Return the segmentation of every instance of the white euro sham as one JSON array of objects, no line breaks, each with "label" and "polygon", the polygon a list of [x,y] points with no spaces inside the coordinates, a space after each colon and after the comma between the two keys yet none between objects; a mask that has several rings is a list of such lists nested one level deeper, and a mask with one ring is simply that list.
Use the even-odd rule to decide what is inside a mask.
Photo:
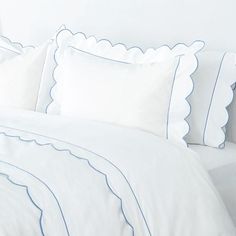
[{"label": "white euro sham", "polygon": [[[51,91],[52,101],[47,108],[47,112],[50,114],[77,115],[83,116],[76,105],[79,99],[81,102],[82,97],[76,97],[68,99],[71,94],[69,90],[76,90],[75,84],[69,89],[69,85],[70,75],[64,73],[57,73],[57,69],[60,70],[64,63],[63,58],[66,51],[74,51],[74,54],[79,54],[79,50],[92,54],[96,57],[100,57],[110,59],[110,64],[114,64],[114,60],[127,67],[127,63],[136,65],[136,67],[146,64],[165,62],[181,55],[178,67],[171,84],[170,80],[165,82],[169,84],[168,92],[162,93],[162,97],[166,96],[165,108],[162,107],[162,112],[158,113],[165,117],[166,122],[161,122],[165,127],[161,129],[166,131],[157,134],[175,141],[184,143],[183,138],[189,131],[189,127],[185,119],[188,115],[190,111],[189,105],[186,100],[192,90],[192,82],[190,77],[197,67],[197,60],[195,55],[204,45],[202,41],[197,41],[188,47],[183,44],[178,44],[172,49],[167,46],[164,46],[158,49],[148,49],[145,53],[140,49],[136,47],[128,49],[122,44],[112,45],[109,41],[105,40],[98,41],[93,37],[87,38],[84,34],[80,33],[74,35],[68,30],[62,30],[57,37],[58,49],[55,56],[57,67],[54,74],[55,84]],[[156,104],[147,100],[140,101],[140,105],[144,104],[144,106],[154,109],[158,109],[162,101],[156,98]],[[59,88],[67,79],[67,91],[63,95]],[[149,113],[144,114],[152,121],[160,119],[155,115],[154,118],[153,114]],[[73,69],[77,70],[77,76],[74,75],[74,79],[80,75],[80,66],[74,65]],[[123,111],[119,115],[114,115],[121,121],[126,116]],[[107,110],[102,116],[102,120],[108,121],[107,114],[112,115]],[[93,87],[91,82],[90,90],[85,94],[89,94],[94,88],[96,92],[96,86]],[[121,95],[120,100],[129,102],[129,97],[122,97]],[[93,66],[88,63],[86,67],[88,72]],[[117,72],[110,79],[116,80]],[[98,117],[94,117],[90,114],[90,119],[97,119]],[[85,107],[88,99],[83,100]],[[137,126],[146,130],[146,126]],[[96,102],[94,101],[93,106],[95,111]],[[136,86],[136,81],[133,82],[133,88]],[[145,97],[141,94],[138,94],[140,98]],[[161,78],[156,82],[161,84]],[[81,93],[72,92],[74,94],[81,95]],[[145,81],[148,83],[148,75]],[[130,92],[136,92],[132,89],[130,89]],[[60,110],[63,103],[63,111]],[[117,122],[123,125],[124,122]],[[152,129],[155,134],[156,129]],[[135,125],[137,122],[133,120]],[[114,111],[117,108],[113,107]],[[129,68],[134,67],[130,65]],[[110,121],[113,123],[114,119]],[[162,121],[165,119],[161,118]],[[165,90],[165,85],[163,91]]]}]

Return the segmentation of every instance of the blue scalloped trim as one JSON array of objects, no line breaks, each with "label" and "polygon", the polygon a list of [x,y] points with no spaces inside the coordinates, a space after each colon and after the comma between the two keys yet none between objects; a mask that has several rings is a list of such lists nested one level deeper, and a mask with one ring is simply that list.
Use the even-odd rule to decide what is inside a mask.
[{"label": "blue scalloped trim", "polygon": [[[231,89],[232,94],[232,98],[230,102],[227,104],[225,104],[224,111],[226,111],[228,117],[225,122],[225,124],[221,127],[220,128],[224,135],[224,140],[223,142],[219,144],[217,148],[221,149],[225,148],[226,136],[226,126],[229,120],[229,113],[227,108],[229,107],[232,102],[234,97],[233,94],[233,90],[235,89],[234,84],[235,86],[235,82],[233,82],[233,83],[229,85]],[[220,64],[219,69],[213,91],[210,104],[208,111],[207,117],[206,119],[206,123],[204,128],[203,139],[203,145],[205,146],[209,146],[205,144],[205,139],[206,129],[208,121],[210,111],[214,94],[216,89],[217,84],[222,67],[224,59],[228,52],[225,52],[223,56]]]},{"label": "blue scalloped trim", "polygon": [[[189,122],[187,120],[190,116],[192,112],[192,106],[188,99],[190,98],[194,91],[194,82],[192,76],[198,69],[199,67],[199,60],[196,56],[197,64],[197,66],[194,72],[190,75],[192,83],[192,89],[190,93],[186,98],[187,103],[188,102],[190,110],[189,109],[189,114],[186,116],[185,120],[188,125],[188,131],[184,137],[183,138],[184,140],[189,133],[191,129]],[[187,147],[189,147],[190,143],[187,143]],[[205,47],[205,42],[204,45]]]},{"label": "blue scalloped trim", "polygon": [[[221,128],[221,129],[224,134],[224,140],[218,147],[219,149],[223,149],[225,148],[226,138],[226,127],[229,121],[229,117],[230,119],[228,108],[231,104],[233,101],[234,97],[233,95],[231,100],[228,104],[226,104],[224,108],[227,113],[228,117],[228,118],[225,123]],[[234,92],[235,87],[234,90],[231,86],[232,91],[232,95]],[[230,86],[234,85],[234,82],[233,84]]]},{"label": "blue scalloped trim", "polygon": [[[121,43],[112,44],[112,42],[106,39],[102,39],[98,40],[95,36],[87,36],[82,32],[73,33],[71,30],[67,29],[62,29],[62,30],[58,32],[57,37],[56,35],[57,48],[54,53],[55,68],[54,69],[52,75],[53,80],[53,84],[50,90],[49,95],[51,102],[47,105],[45,109],[45,112],[47,115],[49,106],[53,103],[54,99],[52,93],[52,92],[55,87],[57,83],[56,79],[55,78],[55,72],[59,64],[56,56],[59,50],[59,45],[57,40],[58,36],[62,31],[66,31],[70,32],[72,36],[74,36],[78,34],[82,34],[86,40],[87,40],[92,37],[95,39],[97,44],[102,41],[109,43],[111,47],[114,47],[118,45],[122,45],[127,51],[134,49],[138,49],[142,54],[145,54],[149,49],[157,50],[153,48],[149,48],[144,51],[139,47],[137,46],[131,47],[127,47],[125,44]],[[187,119],[191,113],[191,106],[187,99],[192,93],[194,88],[193,80],[192,79],[191,76],[196,70],[198,67],[198,60],[196,56],[196,53],[200,51],[205,45],[205,42],[201,40],[195,40],[193,43],[188,46],[184,43],[178,43],[171,47],[170,46],[165,44],[159,47],[158,49],[163,47],[167,47],[171,50],[177,46],[179,45],[183,45],[187,47],[191,47],[194,43],[199,42],[203,44],[202,48],[201,48],[193,54],[197,60],[197,66],[195,70],[190,75],[191,80],[192,80],[192,89],[189,94],[185,97],[185,101],[187,102],[189,107],[189,111],[185,118],[184,119],[185,122],[188,126],[188,130],[181,138],[184,142],[184,138],[186,137],[190,130],[190,126],[187,120]],[[173,98],[170,98],[170,102],[171,100]]]},{"label": "blue scalloped trim", "polygon": [[21,54],[21,50],[18,49],[21,48],[19,49],[30,48],[34,48],[36,47],[32,45],[24,46],[19,42],[15,42],[11,40],[7,37],[2,35],[0,35],[0,39],[1,38],[6,41],[6,43],[10,44],[10,45],[16,49],[16,51],[14,50],[12,50],[8,48],[3,47],[3,49],[5,49],[13,52],[17,54]]},{"label": "blue scalloped trim", "polygon": [[[106,184],[107,184],[108,188],[113,195],[120,201],[120,204],[121,212],[127,225],[131,228],[132,232],[132,236],[136,235],[134,234],[134,228],[128,220],[125,214],[123,207],[123,202],[120,196],[117,195],[113,190],[108,181],[108,179],[107,175],[103,172],[94,167],[88,159],[78,156],[72,153],[70,149],[60,149],[56,147],[53,143],[41,143],[39,142],[35,139],[25,139],[20,136],[16,135],[10,135],[4,132],[0,132],[0,134],[1,134],[7,137],[13,138],[17,138],[21,141],[26,142],[33,142],[38,145],[41,146],[49,146],[53,148],[54,150],[67,153],[73,157],[83,161],[86,161],[91,168],[98,173],[104,176]],[[118,170],[122,175],[130,188],[131,191],[133,195],[134,196],[139,209],[143,217],[146,226],[149,233],[149,236],[152,236],[151,232],[146,219],[139,203],[133,189],[132,188],[126,177],[120,169],[110,161],[104,157],[94,152],[80,146],[57,139],[55,139],[56,141],[63,142],[68,144],[79,148],[96,155],[106,161]],[[23,132],[29,133],[40,136],[46,138],[54,139],[55,138],[45,136],[40,134],[30,132],[9,127],[2,126],[0,127],[7,128],[8,128],[16,130]],[[56,197],[53,192],[49,189],[52,193],[57,202],[63,217],[64,222],[68,233],[68,236],[70,235],[67,226],[62,210],[58,201]],[[35,176],[30,173],[26,171],[28,173],[35,177]],[[42,183],[47,186],[43,181]]]},{"label": "blue scalloped trim", "polygon": [[[102,159],[106,162],[108,163],[118,171],[124,179],[125,181],[128,185],[134,197],[136,202],[144,221],[147,228],[149,232],[150,236],[151,236],[150,228],[149,227],[147,221],[140,204],[136,195],[133,189],[133,188],[125,175],[121,170],[120,168],[115,165],[115,164],[105,157],[91,150],[79,145],[76,145],[72,143],[48,136],[37,133],[24,130],[11,127],[5,126],[0,125],[0,127],[10,129],[17,131],[26,133],[38,136],[49,139],[53,139],[53,140],[61,142],[75,147],[90,153],[93,154]],[[0,132],[0,134],[2,134],[8,137],[14,137],[19,139],[22,141],[27,142],[31,142],[33,141],[40,146],[49,145],[51,146],[52,144],[51,143],[41,144],[36,141],[37,140],[32,139],[26,140],[28,139],[23,139],[19,136],[14,136],[8,135],[4,132]]]},{"label": "blue scalloped trim", "polygon": [[40,230],[42,235],[45,236],[44,232],[43,231],[42,222],[43,210],[36,204],[32,198],[32,197],[29,192],[28,186],[20,184],[19,184],[15,182],[10,179],[9,175],[8,175],[4,173],[0,173],[0,175],[4,176],[9,182],[19,187],[21,187],[25,189],[28,196],[30,200],[35,207],[36,208],[40,211],[40,216],[39,220]]},{"label": "blue scalloped trim", "polygon": [[[191,84],[192,87],[190,92],[189,93],[185,98],[185,100],[188,104],[189,108],[189,112],[188,113],[184,119],[185,122],[188,126],[188,130],[185,135],[181,138],[184,140],[187,140],[185,139],[186,137],[189,133],[191,129],[190,125],[187,119],[190,117],[192,110],[191,104],[188,99],[189,99],[189,97],[193,94],[194,88],[194,84],[192,76],[198,69],[199,67],[199,61],[196,55],[198,52],[202,50],[205,46],[205,42],[200,40],[197,40],[193,42],[189,47],[195,43],[195,42],[199,42],[203,43],[202,49],[201,47],[198,51],[197,50],[194,54],[194,55],[196,59],[197,64],[195,70],[190,74]],[[186,142],[187,148],[189,145],[190,144]],[[186,46],[185,43],[184,45]]]},{"label": "blue scalloped trim", "polygon": [[[59,201],[54,193],[46,183],[33,174],[28,171],[14,165],[5,161],[0,160],[0,162],[6,164],[15,168],[28,174],[37,180],[45,186],[49,191],[55,200],[57,204],[59,209],[65,226],[67,233],[68,236],[70,236],[68,229],[68,227],[65,219],[64,214],[60,205]],[[18,136],[13,136],[9,135],[4,132],[0,132],[0,134],[2,134],[7,137],[14,138],[12,137],[17,138],[21,141],[25,141],[23,139],[21,140],[22,139]],[[27,142],[26,140],[25,142]]]},{"label": "blue scalloped trim", "polygon": [[[222,64],[224,60],[224,59],[228,52],[225,52],[221,60],[218,73],[217,72],[217,77],[213,92],[211,102],[208,110],[208,114],[206,119],[205,128],[204,126],[203,142],[202,144],[198,143],[196,143],[188,142],[188,145],[193,145],[208,146],[212,147],[212,146],[205,144],[205,140],[206,128],[208,122],[208,118],[210,113],[210,108],[211,106],[214,93],[218,81],[219,75],[221,71]],[[227,104],[224,105],[226,106],[222,108],[226,111],[228,117],[225,123],[222,127],[219,127],[224,134],[224,141],[217,146],[212,148],[224,149],[225,148],[226,138],[226,127],[228,123],[230,116],[229,118],[229,113],[228,108],[231,104],[233,102],[234,96],[232,96],[232,97],[231,101]],[[233,94],[236,89],[236,84],[234,81],[233,83],[229,85],[231,89],[232,93]],[[198,58],[197,59],[198,61]],[[236,64],[235,65],[236,67]]]}]

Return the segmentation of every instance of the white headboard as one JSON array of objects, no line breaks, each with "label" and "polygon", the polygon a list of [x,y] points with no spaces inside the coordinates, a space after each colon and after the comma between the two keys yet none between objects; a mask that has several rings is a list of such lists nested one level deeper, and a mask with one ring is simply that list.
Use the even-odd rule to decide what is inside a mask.
[{"label": "white headboard", "polygon": [[236,51],[236,29],[235,25],[236,19],[236,0],[230,0],[221,1],[217,0],[19,0],[0,0],[0,16],[2,23],[2,30],[5,35],[16,41],[20,41],[25,44],[38,44],[51,36],[61,24],[65,24],[70,28],[76,32],[81,31],[89,35],[95,35],[99,38],[107,38],[115,43],[122,42],[130,46],[138,45],[144,49],[150,47],[158,47],[163,44],[173,45],[180,42],[183,42],[188,44],[197,39],[203,39],[207,44],[207,49],[222,50],[231,50]]}]

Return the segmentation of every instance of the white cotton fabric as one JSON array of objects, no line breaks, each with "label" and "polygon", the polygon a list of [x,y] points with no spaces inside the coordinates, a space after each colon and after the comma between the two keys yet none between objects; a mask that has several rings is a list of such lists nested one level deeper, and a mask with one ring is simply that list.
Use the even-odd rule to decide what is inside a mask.
[{"label": "white cotton fabric", "polygon": [[163,63],[143,64],[129,64],[105,59],[76,50],[72,48],[68,48],[61,59],[55,75],[57,80],[57,92],[62,94],[60,102],[60,115],[69,116],[74,116],[86,119],[102,121],[138,128],[155,133],[161,136],[166,136],[167,130],[167,115],[169,107],[169,99],[175,74],[179,61],[179,56]]},{"label": "white cotton fabric", "polygon": [[[152,134],[135,129],[121,127],[105,123],[46,115],[41,113],[17,111],[0,111],[0,172],[5,175],[0,177],[2,191],[5,195],[0,195],[3,210],[7,218],[14,217],[14,224],[4,225],[6,221],[0,217],[1,230],[3,235],[40,235],[40,210],[33,205],[26,193],[25,189],[19,186],[9,185],[6,176],[15,183],[27,186],[33,201],[42,211],[42,229],[45,234],[55,236],[68,235],[65,226],[61,212],[63,213],[70,235],[99,236],[124,236],[128,235],[145,236],[155,235],[166,236],[235,236],[233,224],[219,195],[206,172],[202,167],[193,151],[172,144],[168,141]],[[51,192],[58,198],[60,209]],[[18,198],[11,198],[13,192]],[[22,203],[14,206],[15,201]],[[48,189],[40,180],[47,184]],[[126,222],[124,215],[130,224]]]},{"label": "white cotton fabric", "polygon": [[[166,80],[170,89],[166,90],[164,84],[162,93],[158,95],[163,100],[165,95],[169,102],[165,102],[165,107],[160,106],[161,100],[156,99],[156,109],[163,109],[159,112],[166,120],[165,125],[162,121],[162,126],[166,125],[161,129],[167,132],[158,132],[159,135],[164,136],[174,141],[185,143],[183,137],[188,133],[189,127],[185,119],[190,111],[189,105],[185,98],[192,92],[192,82],[190,77],[197,67],[197,62],[195,54],[204,46],[203,42],[197,41],[188,47],[184,44],[180,44],[171,49],[166,45],[156,50],[152,49],[148,49],[145,53],[136,47],[128,49],[122,44],[112,45],[109,41],[105,40],[97,41],[95,37],[86,38],[85,34],[79,33],[74,35],[68,30],[62,30],[57,37],[58,48],[56,51],[55,57],[57,66],[53,77],[55,84],[52,88],[50,94],[52,101],[47,107],[47,114],[62,114],[61,106],[63,102],[63,115],[79,115],[79,107],[76,107],[78,102],[86,104],[89,99],[80,97],[74,97],[73,100],[67,98],[67,94],[70,98],[69,86],[63,96],[62,91],[59,87],[61,87],[62,81],[59,77],[65,76],[63,81],[70,81],[70,75],[63,73],[57,73],[63,65],[63,56],[64,52],[68,47],[72,47],[94,55],[109,59],[112,61],[119,61],[123,64],[137,64],[136,67],[146,64],[152,64],[167,60],[181,55],[179,64],[171,84]],[[154,103],[147,99],[139,102],[139,106],[147,107],[155,107]],[[111,109],[111,114],[106,110],[103,114],[101,120],[109,121],[108,115],[112,115],[116,114]],[[152,117],[157,112],[151,113],[145,115],[152,121],[155,119],[159,120],[158,116]],[[127,93],[125,97],[116,98],[116,100],[124,101],[131,102]],[[72,91],[78,96],[82,95],[81,91],[76,93],[76,89],[75,84],[70,86]],[[94,92],[91,84],[90,89],[84,92],[87,96],[91,93],[91,100]],[[118,110],[116,116],[121,121],[125,115],[124,110],[118,114]],[[80,66],[74,66],[77,71],[77,80],[79,80]],[[114,81],[118,79],[118,72],[117,75],[111,76],[110,80]],[[126,115],[126,119],[131,119],[135,127],[137,121]],[[132,87],[134,88],[139,85],[134,79]],[[147,129],[155,134],[157,129]],[[97,119],[97,117],[90,114],[90,119]],[[117,122],[126,126],[128,122]],[[146,129],[146,125],[139,126],[139,128]],[[146,95],[139,93],[140,99]],[[168,112],[164,114],[162,111],[168,109]],[[145,81],[148,85],[148,75]],[[135,91],[130,90],[130,93],[135,93]],[[110,101],[107,96],[106,102]],[[161,84],[160,78],[157,82]],[[113,103],[113,110],[116,108]],[[97,104],[93,102],[93,107]],[[110,122],[115,122],[112,118]],[[132,113],[131,109],[128,113]],[[86,68],[89,68],[88,63]],[[129,67],[135,67],[130,65]],[[76,86],[80,84],[78,82]],[[120,107],[124,105],[120,104]],[[83,118],[83,112],[81,114]]]},{"label": "white cotton fabric", "polygon": [[7,39],[3,37],[0,40],[0,107],[17,108],[35,110],[38,96],[38,91],[40,86],[41,78],[47,50],[48,42],[47,42],[41,46],[35,48],[33,47],[29,47],[23,48],[20,44],[14,43]]},{"label": "white cotton fabric", "polygon": [[228,105],[232,102],[233,96],[232,86],[236,81],[236,54],[232,53],[211,52],[202,52],[197,55],[199,64],[198,68],[191,78],[193,78],[194,88],[193,92],[189,98],[189,100],[191,107],[191,113],[187,120],[190,126],[190,131],[186,138],[187,143],[192,144],[199,144],[214,147],[223,148],[226,140],[225,127],[229,119],[229,115],[227,109]]}]

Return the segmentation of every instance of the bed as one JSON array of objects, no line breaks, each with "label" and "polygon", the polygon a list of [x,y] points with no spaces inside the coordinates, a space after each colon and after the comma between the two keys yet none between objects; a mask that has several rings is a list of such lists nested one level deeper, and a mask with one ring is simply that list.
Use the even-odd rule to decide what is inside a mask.
[{"label": "bed", "polygon": [[235,95],[236,73],[235,35],[233,31],[235,19],[235,3],[228,4],[201,0],[176,2],[163,0],[135,1],[86,0],[34,1],[0,0],[0,236],[184,236],[236,236],[236,131],[234,127],[236,110],[235,99],[229,114],[227,109]]}]

